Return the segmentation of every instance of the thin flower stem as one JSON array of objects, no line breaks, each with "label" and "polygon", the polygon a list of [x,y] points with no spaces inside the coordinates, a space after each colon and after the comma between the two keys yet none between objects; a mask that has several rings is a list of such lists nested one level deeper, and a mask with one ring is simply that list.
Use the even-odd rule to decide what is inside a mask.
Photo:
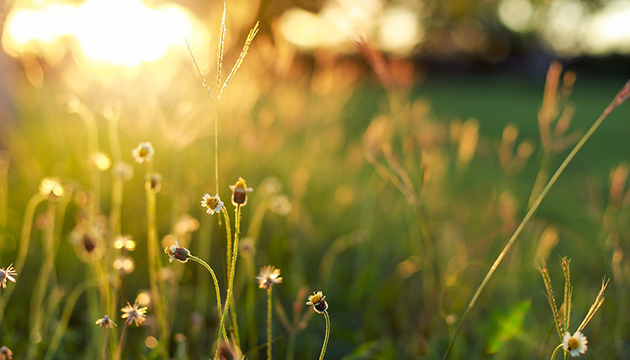
[{"label": "thin flower stem", "polygon": [[550,360],[553,360],[558,350],[563,347],[563,344],[562,343],[558,345],[554,350],[551,356]]},{"label": "thin flower stem", "polygon": [[[189,255],[188,257],[189,259],[198,263],[205,267],[211,275],[212,276],[215,287],[216,297],[219,314],[222,314],[222,308],[220,296],[220,290],[218,281],[214,271],[213,270],[204,260],[193,255]],[[228,340],[227,335],[223,330],[223,335],[225,340],[227,341]]]},{"label": "thin flower stem", "polygon": [[328,342],[330,331],[330,320],[327,311],[324,311],[324,316],[326,320],[326,330],[325,337],[322,349],[320,355],[319,360],[323,360],[326,350]]},{"label": "thin flower stem", "polygon": [[475,304],[478,298],[490,279],[505,256],[526,225],[534,214],[549,191],[553,186],[559,177],[578,152],[601,124],[611,111],[607,108],[598,118],[571,151],[556,171],[542,191],[538,196],[517,228],[500,253],[476,291],[460,319],[459,323],[451,340],[443,358],[444,360],[447,359],[464,322],[468,314]]},{"label": "thin flower stem", "polygon": [[[229,276],[227,294],[224,308],[221,316],[219,328],[219,340],[225,325],[225,317],[227,313],[229,306],[232,302],[233,288],[234,276],[235,274],[236,262],[238,255],[238,248],[240,229],[240,225],[241,215],[240,211],[241,205],[237,204],[235,210],[235,228],[233,249],[232,260],[230,268],[230,272]],[[236,323],[232,325],[235,327],[235,341],[238,346],[238,335],[237,325]],[[215,354],[215,359],[218,359],[219,348],[217,347]]]},{"label": "thin flower stem", "polygon": [[107,342],[108,338],[107,327],[103,327],[104,331],[104,339],[103,356],[103,360],[107,360]]},{"label": "thin flower stem", "polygon": [[267,298],[267,360],[271,360],[272,350],[271,344],[272,332],[272,286],[267,289],[268,300]]},{"label": "thin flower stem", "polygon": [[121,334],[118,345],[118,350],[117,355],[115,359],[118,360],[122,359],[121,358],[125,340],[127,328],[128,328],[128,323],[126,320],[125,323],[121,332]]}]

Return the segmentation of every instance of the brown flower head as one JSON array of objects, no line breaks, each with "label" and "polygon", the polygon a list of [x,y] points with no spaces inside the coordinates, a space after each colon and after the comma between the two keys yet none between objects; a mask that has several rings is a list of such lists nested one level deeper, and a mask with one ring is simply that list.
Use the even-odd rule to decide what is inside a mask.
[{"label": "brown flower head", "polygon": [[320,314],[326,312],[328,308],[328,304],[325,300],[326,296],[324,295],[323,295],[322,291],[317,291],[308,297],[308,301],[307,301],[306,305],[311,306],[313,306],[314,311]]},{"label": "brown flower head", "polygon": [[253,189],[247,187],[246,182],[243,178],[239,177],[238,181],[234,185],[230,185],[230,188],[233,192],[231,200],[234,206],[242,206],[246,205],[247,201],[247,193],[252,192]]},{"label": "brown flower head", "polygon": [[2,346],[0,349],[0,360],[8,360],[12,359],[12,355],[13,355],[12,351],[6,346]]},{"label": "brown flower head", "polygon": [[240,348],[233,342],[227,343],[222,341],[219,347],[219,353],[218,360],[241,360],[245,358]]},{"label": "brown flower head", "polygon": [[146,319],[145,315],[147,310],[147,307],[141,307],[137,299],[136,299],[133,306],[128,302],[126,306],[120,310],[124,313],[121,317],[122,317],[128,325],[130,325],[135,322],[136,326],[138,326],[143,323]]},{"label": "brown flower head", "polygon": [[259,275],[256,278],[259,284],[259,288],[263,289],[270,289],[273,285],[278,284],[282,282],[282,277],[280,277],[280,269],[277,269],[273,266],[264,266],[260,271]]},{"label": "brown flower head", "polygon": [[177,241],[175,244],[171,245],[171,246],[164,249],[165,253],[170,256],[169,261],[170,262],[171,262],[176,259],[177,260],[184,263],[188,261],[190,255],[190,251],[184,247],[180,247]]},{"label": "brown flower head", "polygon": [[115,326],[118,326],[107,316],[109,315],[104,315],[104,317],[100,319],[98,319],[95,323],[100,326],[104,328],[111,328]]},{"label": "brown flower head", "polygon": [[1,285],[3,289],[6,289],[7,284],[7,280],[8,280],[15,283],[16,281],[14,277],[18,274],[16,272],[13,268],[12,264],[5,268],[1,268],[0,271],[0,287]]}]

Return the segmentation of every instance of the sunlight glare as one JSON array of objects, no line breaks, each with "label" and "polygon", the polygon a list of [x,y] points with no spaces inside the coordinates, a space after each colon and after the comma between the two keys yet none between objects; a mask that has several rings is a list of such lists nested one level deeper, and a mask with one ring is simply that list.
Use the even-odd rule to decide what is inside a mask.
[{"label": "sunlight glare", "polygon": [[172,8],[167,12],[147,8],[138,0],[90,0],[79,8],[75,17],[74,34],[86,57],[94,60],[129,66],[137,65],[143,61],[153,62],[164,56],[168,48],[174,41],[181,42],[185,37],[190,35],[191,26],[182,12]]},{"label": "sunlight glare", "polygon": [[76,6],[60,2],[45,5],[38,8],[24,7],[12,13],[7,17],[2,38],[2,43],[4,48],[7,53],[13,56],[24,52],[37,53],[41,52],[49,61],[52,58],[59,58],[63,53],[60,48],[58,43],[64,35],[69,35],[72,31],[70,24]]},{"label": "sunlight glare", "polygon": [[140,0],[89,0],[80,5],[58,2],[44,4],[40,1],[23,1],[17,3],[7,18],[3,34],[2,45],[7,53],[16,57],[26,52],[42,55],[52,51],[64,53],[69,49],[70,44],[60,41],[66,36],[74,38],[87,61],[92,64],[111,64],[132,67],[144,62],[153,62],[165,56],[172,45],[184,46],[184,38],[193,36],[193,45],[203,47],[208,36],[207,32],[196,19],[180,6],[170,4],[154,9],[149,8]]}]

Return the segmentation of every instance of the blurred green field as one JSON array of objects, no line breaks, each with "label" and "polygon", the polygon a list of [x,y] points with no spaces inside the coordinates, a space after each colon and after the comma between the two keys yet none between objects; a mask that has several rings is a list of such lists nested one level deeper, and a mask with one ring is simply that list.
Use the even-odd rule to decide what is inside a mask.
[{"label": "blurred green field", "polygon": [[[235,294],[242,349],[249,359],[264,359],[266,335],[266,298],[253,277],[267,263],[281,269],[284,282],[274,288],[275,302],[289,314],[311,311],[305,304],[307,295],[320,289],[327,297],[332,330],[326,359],[441,359],[471,295],[525,213],[542,157],[537,120],[545,82],[503,77],[448,77],[427,75],[425,81],[406,92],[386,93],[363,67],[341,61],[316,63],[313,72],[274,73],[263,55],[255,51],[231,86],[219,109],[219,193],[234,218],[228,186],[242,176],[254,190],[243,212],[242,247],[237,270]],[[213,111],[194,71],[185,66],[167,89],[139,96],[103,86],[76,95],[87,113],[67,110],[67,87],[53,81],[38,89],[23,81],[12,96],[14,118],[2,121],[0,139],[8,155],[6,228],[0,252],[1,267],[15,262],[26,204],[44,176],[58,176],[71,196],[65,209],[57,203],[55,271],[45,293],[46,326],[40,331],[39,357],[49,345],[71,290],[93,276],[91,262],[101,263],[118,283],[117,310],[149,288],[147,264],[147,223],[143,185],[145,165],[134,163],[130,151],[143,141],[151,141],[156,149],[154,169],[162,175],[162,187],[157,196],[157,231],[162,248],[175,240],[212,265],[225,292],[225,228],[198,205],[204,193],[214,194]],[[547,261],[559,300],[563,286],[559,255],[571,258],[574,291],[572,329],[576,328],[591,305],[605,275],[611,279],[603,306],[584,331],[590,342],[586,358],[623,358],[630,344],[628,301],[630,267],[626,258],[629,214],[626,178],[621,178],[623,195],[610,196],[610,172],[629,158],[630,107],[623,105],[612,113],[567,169],[504,260],[463,326],[450,358],[547,358],[559,342],[536,262]],[[164,254],[162,278],[169,293],[170,345],[172,359],[211,358],[218,325],[214,291],[208,273],[195,263],[168,263]],[[104,253],[98,258],[85,260],[67,238],[95,198],[104,217],[111,215],[112,170],[100,173],[87,163],[93,147],[112,157],[120,149],[122,160],[134,166],[134,178],[123,185],[122,234],[132,234],[138,248],[129,254],[136,266],[130,274],[116,275],[111,263],[122,254],[112,247],[112,228],[103,235]],[[45,253],[40,240],[47,227],[44,204],[37,208],[28,258],[18,275],[15,290],[2,316],[0,340],[18,355],[29,347],[30,300]],[[102,349],[102,330],[93,322],[104,315],[103,301],[93,287],[79,297],[54,359],[94,359]],[[569,131],[585,131],[618,92],[626,79],[583,78],[578,74],[571,100],[577,107]],[[325,328],[324,319],[315,313],[295,339],[295,359],[314,358],[319,354]],[[503,130],[509,123],[518,127],[515,145],[530,140],[533,152],[510,171],[498,161]],[[153,358],[147,336],[159,337],[151,303],[146,327],[130,328],[124,358]],[[290,335],[274,310],[274,359],[289,359]],[[199,230],[179,232],[176,225],[186,215],[198,220]],[[479,139],[467,155],[460,150],[476,131],[469,117],[477,118]],[[284,193],[292,206],[287,214],[273,206]],[[102,113],[115,102],[117,128]],[[565,149],[554,156],[549,170],[553,172],[569,151]],[[89,136],[90,115],[98,131],[98,145]],[[383,177],[383,171],[403,183],[403,192]],[[112,128],[120,135],[119,149],[111,141]],[[377,171],[369,156],[384,167]],[[120,314],[108,314],[120,324]],[[261,71],[250,64],[264,64]]]}]

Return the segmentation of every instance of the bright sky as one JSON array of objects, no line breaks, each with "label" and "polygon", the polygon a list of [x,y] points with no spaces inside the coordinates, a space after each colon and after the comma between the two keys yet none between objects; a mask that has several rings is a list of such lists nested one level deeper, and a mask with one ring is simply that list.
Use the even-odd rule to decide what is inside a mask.
[{"label": "bright sky", "polygon": [[[210,35],[205,27],[183,7],[170,3],[155,9],[149,8],[140,0],[88,0],[81,5],[61,0],[16,0],[6,19],[2,42],[3,50],[14,57],[29,52],[42,56],[50,63],[57,63],[70,51],[78,52],[90,65],[107,64],[133,67],[145,62],[155,62],[174,49],[181,52],[184,45],[184,38],[188,38],[195,49],[208,49]],[[307,51],[322,48],[350,51],[349,40],[364,37],[372,39],[381,50],[405,56],[421,47],[427,31],[423,20],[428,16],[419,1],[401,1],[391,4],[384,0],[326,0],[318,14],[295,8],[287,11],[279,18],[279,31],[296,48]],[[553,0],[541,5],[530,0],[500,0],[497,9],[498,18],[506,27],[516,32],[534,32],[553,49],[562,55],[630,53],[630,0],[612,0],[605,3],[605,7],[594,12],[579,0]]]}]

